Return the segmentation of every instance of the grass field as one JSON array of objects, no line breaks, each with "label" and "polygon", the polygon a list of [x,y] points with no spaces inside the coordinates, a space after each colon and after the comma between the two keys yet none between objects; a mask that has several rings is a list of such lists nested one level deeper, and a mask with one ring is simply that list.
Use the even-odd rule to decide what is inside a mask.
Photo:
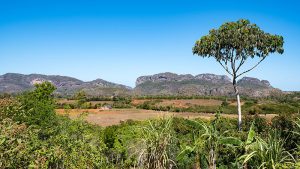
[{"label": "grass field", "polygon": [[[73,109],[69,110],[61,109],[56,109],[56,112],[61,115],[67,115],[71,118],[75,118],[79,116],[80,114],[85,113],[86,113],[85,121],[86,120],[92,124],[96,124],[104,127],[107,126],[115,125],[120,124],[121,121],[132,120],[144,120],[156,118],[163,116],[170,116],[181,117],[191,119],[200,118],[209,120],[210,119],[214,118],[215,115],[210,113],[193,113],[185,112],[181,113],[167,112],[163,112],[150,110],[134,109],[114,109],[110,110],[88,109]],[[261,115],[262,117],[266,117],[266,119],[270,121],[270,120],[277,115],[273,114],[268,114],[266,115]],[[237,115],[231,114],[222,114],[223,117],[232,118],[237,118]]]}]

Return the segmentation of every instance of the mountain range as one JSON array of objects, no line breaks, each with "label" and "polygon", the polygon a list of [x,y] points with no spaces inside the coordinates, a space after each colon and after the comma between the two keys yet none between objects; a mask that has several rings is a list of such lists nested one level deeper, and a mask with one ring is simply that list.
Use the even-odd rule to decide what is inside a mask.
[{"label": "mountain range", "polygon": [[[224,95],[234,95],[230,78],[225,75],[205,74],[201,74],[194,76],[189,74],[181,75],[173,73],[167,72],[153,75],[137,77],[136,86],[133,88],[127,86],[106,81],[101,79],[85,82],[75,78],[66,76],[53,75],[31,74],[27,75],[14,73],[8,73],[0,76],[0,93],[12,93],[10,94],[18,93],[33,89],[34,84],[48,81],[54,84],[58,90],[54,91],[56,95],[66,97],[74,95],[77,91],[84,90],[87,94],[87,95],[95,97],[100,96],[125,95],[213,95],[217,96]],[[248,77],[244,77],[237,82],[240,94],[255,97],[268,96],[274,93],[281,93],[281,90],[275,88],[266,80],[260,80],[256,78]]]}]

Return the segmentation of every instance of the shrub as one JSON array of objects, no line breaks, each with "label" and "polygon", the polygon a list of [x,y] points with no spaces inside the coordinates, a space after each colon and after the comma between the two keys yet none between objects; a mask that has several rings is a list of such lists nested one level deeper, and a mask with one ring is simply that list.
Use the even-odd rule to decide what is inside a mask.
[{"label": "shrub", "polygon": [[61,117],[58,121],[58,125],[51,128],[56,128],[57,132],[51,135],[51,137],[40,139],[40,131],[46,129],[37,128],[37,126],[30,126],[28,127],[24,124],[19,124],[9,119],[0,120],[0,168],[99,168],[108,166],[106,159],[103,153],[106,148],[101,137],[101,131],[96,126],[92,126],[81,120],[71,120],[65,117]]},{"label": "shrub", "polygon": [[286,149],[294,149],[298,147],[296,146],[300,144],[300,139],[299,135],[296,135],[290,131],[295,131],[297,126],[296,125],[295,120],[296,122],[296,117],[292,115],[280,115],[278,116],[273,118],[272,121],[272,128],[273,128],[277,129],[281,138],[288,141],[284,144]]},{"label": "shrub", "polygon": [[248,110],[248,114],[251,115],[261,114],[262,112],[262,111],[259,107],[255,106],[254,106],[249,109],[251,110]]},{"label": "shrub", "polygon": [[36,87],[34,91],[27,92],[17,97],[15,101],[8,105],[3,113],[8,117],[20,123],[25,123],[29,125],[36,125],[40,126],[49,127],[55,125],[56,120],[56,116],[54,108],[55,108],[55,102],[52,94],[55,88],[50,82],[46,82],[41,84],[36,84],[35,87]]},{"label": "shrub", "polygon": [[262,117],[261,117],[257,114],[253,115],[247,115],[245,116],[243,122],[244,120],[244,131],[248,131],[253,123],[255,124],[254,126],[254,130],[258,133],[260,134],[265,132],[269,130],[270,126],[268,124],[266,119]]},{"label": "shrub", "polygon": [[221,105],[222,107],[226,107],[230,104],[226,101],[222,101]]}]

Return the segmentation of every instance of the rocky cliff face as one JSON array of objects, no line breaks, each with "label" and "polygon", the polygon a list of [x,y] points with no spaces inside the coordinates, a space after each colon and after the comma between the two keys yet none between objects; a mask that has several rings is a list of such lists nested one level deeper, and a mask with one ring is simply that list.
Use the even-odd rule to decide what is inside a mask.
[{"label": "rocky cliff face", "polygon": [[153,75],[147,76],[142,76],[136,79],[136,86],[137,86],[145,82],[178,82],[194,80],[204,81],[208,81],[214,83],[230,83],[230,79],[228,76],[224,75],[206,74],[201,74],[194,76],[190,74],[180,75],[173,73],[168,72],[164,73],[161,73]]},{"label": "rocky cliff face", "polygon": [[243,86],[247,86],[249,85],[253,87],[255,86],[260,87],[272,88],[272,87],[269,82],[270,81],[264,80],[260,80],[256,78],[250,77],[244,77],[238,81],[238,85]]},{"label": "rocky cliff face", "polygon": [[[142,76],[137,79],[135,88],[134,93],[138,95],[234,95],[233,88],[231,83],[231,79],[225,75],[205,74],[201,74],[194,76],[189,74],[185,75],[179,75],[172,73],[167,72],[148,76]],[[245,77],[237,82],[239,90],[242,95],[252,96],[256,97],[267,96],[275,92],[281,92],[281,91],[272,87],[268,81],[249,77]]]},{"label": "rocky cliff face", "polygon": [[223,84],[231,83],[231,79],[228,76],[224,75],[223,75],[207,74],[209,73],[205,74],[200,74],[195,76],[194,79],[206,81],[213,83],[225,83]]},{"label": "rocky cliff face", "polygon": [[145,82],[166,82],[179,81],[190,80],[194,78],[195,77],[189,74],[183,75],[179,75],[174,73],[166,72],[167,73],[162,73],[149,76],[142,76],[137,78],[136,82],[136,86],[137,86]]}]

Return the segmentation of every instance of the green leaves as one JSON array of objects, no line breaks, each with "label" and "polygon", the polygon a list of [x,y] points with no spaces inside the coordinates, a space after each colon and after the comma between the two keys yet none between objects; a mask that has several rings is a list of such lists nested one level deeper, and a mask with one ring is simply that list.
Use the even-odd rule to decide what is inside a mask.
[{"label": "green leaves", "polygon": [[138,160],[140,164],[143,164],[142,168],[171,168],[176,166],[175,161],[174,162],[176,149],[174,146],[176,144],[176,140],[174,137],[174,130],[172,126],[173,122],[173,116],[165,119],[163,118],[156,120],[149,120],[147,125],[141,128],[142,138],[140,138],[140,146],[138,151],[139,153],[139,158]]},{"label": "green leaves", "polygon": [[194,152],[196,147],[185,146],[185,147],[179,154],[176,158],[176,160],[180,161],[184,159],[186,155],[190,154],[190,153]]},{"label": "green leaves", "polygon": [[[242,19],[235,22],[229,22],[225,23],[219,27],[219,29],[214,29],[210,30],[208,35],[201,37],[195,44],[193,48],[193,54],[196,54],[202,57],[212,57],[216,59],[229,74],[233,76],[233,82],[238,77],[252,70],[264,60],[269,54],[273,53],[277,53],[281,54],[284,52],[283,45],[284,41],[282,36],[277,35],[273,35],[266,33],[262,30],[255,24],[251,24],[248,20]],[[249,57],[252,58],[256,57],[261,58],[259,62],[251,68],[242,72],[243,73],[238,73],[241,67]],[[227,66],[229,62],[231,65]]]},{"label": "green leaves", "polygon": [[235,22],[227,22],[222,25],[216,30],[214,29],[210,30],[208,35],[201,37],[201,39],[196,42],[193,48],[193,53],[203,57],[213,57],[219,61],[230,61],[233,55],[237,56],[237,59],[245,59],[250,56],[252,58],[256,56],[259,57],[266,57],[270,53],[276,52],[281,54],[284,52],[283,47],[283,37],[278,35],[273,35],[266,33],[262,30],[255,24],[251,24],[249,20],[242,19]]},{"label": "green leaves", "polygon": [[234,137],[225,137],[220,139],[220,143],[226,145],[240,146],[244,143],[239,139]]},{"label": "green leaves", "polygon": [[254,140],[255,134],[254,127],[254,123],[252,123],[252,124],[249,131],[246,142],[246,146],[247,145],[251,144]]}]

